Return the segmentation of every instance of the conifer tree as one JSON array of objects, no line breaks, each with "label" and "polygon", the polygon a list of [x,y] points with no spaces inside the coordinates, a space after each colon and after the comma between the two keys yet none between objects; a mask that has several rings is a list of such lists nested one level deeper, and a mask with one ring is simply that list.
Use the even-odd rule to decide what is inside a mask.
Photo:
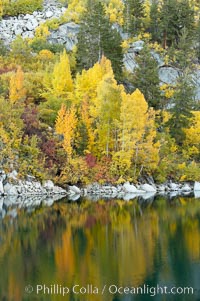
[{"label": "conifer tree", "polygon": [[139,33],[140,33],[142,26],[142,20],[145,16],[145,12],[144,1],[142,0],[125,0],[124,3],[125,4],[124,11],[124,23],[125,31],[132,35],[136,35]]},{"label": "conifer tree", "polygon": [[186,135],[185,133],[185,129],[189,128],[191,123],[194,116],[192,112],[194,108],[194,87],[192,83],[191,79],[187,73],[185,73],[179,78],[173,100],[175,102],[174,103],[171,109],[171,117],[169,120],[167,124],[169,127],[169,131],[171,136],[175,139],[176,143],[180,146],[182,145],[185,139]]},{"label": "conifer tree", "polygon": [[150,30],[151,36],[153,41],[157,41],[160,42],[160,21],[159,4],[159,0],[153,0],[150,7]]},{"label": "conifer tree", "polygon": [[195,47],[196,53],[198,60],[199,63],[200,61],[200,18],[197,24],[195,35],[195,41],[196,41],[195,45],[196,45]]},{"label": "conifer tree", "polygon": [[147,46],[144,46],[137,58],[136,61],[138,65],[138,66],[135,70],[135,72],[133,78],[133,83],[134,87],[139,89],[144,95],[144,96],[150,107],[152,106],[153,107],[157,109],[160,107],[160,99],[161,97],[159,83],[158,68],[157,63],[150,53],[150,51]]},{"label": "conifer tree", "polygon": [[174,0],[163,0],[163,3],[161,7],[160,17],[161,23],[160,21],[160,26],[162,31],[163,47],[166,48],[166,46],[171,46],[173,43],[176,47],[179,43],[179,42],[181,31],[184,27],[187,29],[189,35],[193,34],[194,26],[194,10],[189,0],[182,0],[178,1]]},{"label": "conifer tree", "polygon": [[86,69],[90,68],[97,62],[101,61],[102,56],[106,56],[107,58],[111,60],[112,65],[115,75],[119,77],[121,75],[122,67],[123,53],[122,55],[121,40],[120,34],[116,30],[112,28],[112,25],[109,20],[105,13],[103,5],[99,2],[92,1],[88,1],[87,12],[84,16],[80,25],[80,31],[78,36],[77,55],[77,61],[79,69]]}]

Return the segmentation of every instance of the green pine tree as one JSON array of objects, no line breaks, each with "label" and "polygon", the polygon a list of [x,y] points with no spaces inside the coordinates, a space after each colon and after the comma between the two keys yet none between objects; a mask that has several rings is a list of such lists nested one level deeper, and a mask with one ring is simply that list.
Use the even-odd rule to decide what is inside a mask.
[{"label": "green pine tree", "polygon": [[184,129],[189,128],[191,125],[193,116],[192,111],[193,108],[194,110],[194,86],[192,83],[190,76],[189,76],[186,71],[179,79],[177,85],[175,93],[173,99],[174,104],[172,105],[171,112],[171,117],[167,124],[169,127],[169,131],[171,136],[175,139],[176,142],[180,147],[183,143],[185,138],[185,134]]},{"label": "green pine tree", "polygon": [[188,32],[189,35],[193,34],[194,30],[194,10],[192,6],[191,5],[189,0],[183,0],[179,1],[173,0],[163,0],[163,4],[161,8],[160,17],[160,26],[162,33],[163,45],[164,49],[167,46],[171,46],[172,44],[177,45],[179,44],[181,32],[184,27],[185,27]]},{"label": "green pine tree", "polygon": [[199,64],[200,62],[200,18],[199,20],[196,28],[195,37],[195,43],[196,41],[195,46],[196,53],[198,60]]},{"label": "green pine tree", "polygon": [[126,32],[133,36],[134,35],[136,35],[140,33],[143,25],[143,19],[145,16],[144,0],[125,0],[124,2],[125,6],[124,11],[124,17],[125,23],[124,28]]},{"label": "green pine tree", "polygon": [[160,42],[161,38],[160,33],[160,21],[159,4],[159,0],[152,0],[152,2],[150,8],[150,31],[152,38],[153,41],[156,41]]},{"label": "green pine tree", "polygon": [[195,60],[195,51],[193,45],[193,35],[191,35],[189,34],[187,29],[184,27],[180,33],[179,40],[178,48],[177,49],[175,52],[176,62],[177,67],[182,70],[188,69],[188,67],[191,71],[193,67],[193,63]]},{"label": "green pine tree", "polygon": [[151,53],[148,47],[145,45],[136,59],[138,66],[135,70],[135,72],[133,78],[133,83],[134,87],[139,89],[144,95],[145,98],[149,105],[157,109],[160,108],[161,103],[160,105],[161,96],[159,84],[158,67],[156,60],[153,58]]},{"label": "green pine tree", "polygon": [[87,10],[86,14],[84,16],[80,25],[80,31],[78,36],[77,53],[77,64],[80,70],[84,68],[87,69],[92,67],[96,62],[101,60],[102,56],[106,56],[107,58],[111,60],[113,70],[117,78],[119,78],[122,72],[122,63],[123,57],[121,45],[122,41],[120,35],[117,30],[112,28],[112,25],[106,16],[105,11],[103,5],[99,2],[92,1],[88,1]]}]

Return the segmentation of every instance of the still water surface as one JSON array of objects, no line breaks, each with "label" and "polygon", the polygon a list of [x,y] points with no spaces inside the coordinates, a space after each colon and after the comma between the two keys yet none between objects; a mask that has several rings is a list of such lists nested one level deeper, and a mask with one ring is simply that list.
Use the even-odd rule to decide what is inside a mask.
[{"label": "still water surface", "polygon": [[[0,300],[5,301],[37,300],[46,301],[56,300],[77,301],[145,301],[153,300],[160,301],[200,301],[200,199],[177,197],[171,200],[159,196],[152,200],[136,199],[128,202],[119,200],[101,200],[94,202],[85,199],[80,202],[74,202],[70,203],[65,200],[54,204],[51,208],[38,208],[32,212],[21,210],[16,218],[6,217],[0,221]],[[153,297],[149,294],[127,294],[109,293],[108,288],[113,285],[120,287],[154,287],[158,285],[172,287],[192,287],[197,290],[192,294],[171,295],[173,294],[158,294]],[[72,293],[72,288],[76,285],[80,285],[75,288],[76,293],[82,287],[86,288],[87,294]],[[52,295],[42,290],[37,294],[37,285],[51,289]],[[62,286],[69,288],[69,293],[64,297],[60,294]],[[103,295],[101,290],[106,285]]]}]

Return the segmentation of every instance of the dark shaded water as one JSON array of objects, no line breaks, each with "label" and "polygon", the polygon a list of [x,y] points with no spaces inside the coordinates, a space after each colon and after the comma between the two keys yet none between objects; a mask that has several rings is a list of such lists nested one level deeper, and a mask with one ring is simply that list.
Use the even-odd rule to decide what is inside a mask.
[{"label": "dark shaded water", "polygon": [[[200,199],[176,197],[171,201],[159,196],[153,201],[136,199],[128,202],[117,200],[102,200],[95,202],[84,200],[78,203],[68,203],[64,201],[55,204],[49,208],[38,208],[31,213],[21,209],[15,219],[7,215],[0,223],[0,300],[9,301],[33,300],[106,301],[145,301],[149,300],[164,301],[195,301],[200,300]],[[136,295],[133,288],[139,286],[146,289],[146,294],[141,294],[141,289]],[[181,293],[184,287],[194,287],[194,293],[186,291],[185,295]],[[174,295],[170,290],[173,286],[179,288],[179,294]],[[162,294],[162,288],[166,285],[168,294]],[[155,291],[156,285],[160,286],[156,295]],[[114,293],[117,286],[121,293]],[[66,296],[62,295],[65,286]],[[128,287],[133,291],[128,293]],[[105,291],[101,292],[106,284]],[[147,295],[147,289],[151,291]]]}]

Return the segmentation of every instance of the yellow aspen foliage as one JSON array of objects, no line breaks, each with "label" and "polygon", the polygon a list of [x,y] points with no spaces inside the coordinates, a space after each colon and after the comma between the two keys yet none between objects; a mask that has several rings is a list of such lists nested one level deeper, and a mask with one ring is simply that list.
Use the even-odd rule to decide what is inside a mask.
[{"label": "yellow aspen foliage", "polygon": [[38,38],[46,39],[50,34],[50,32],[47,25],[43,23],[39,25],[35,30],[35,39]]},{"label": "yellow aspen foliage", "polygon": [[56,133],[62,135],[64,132],[65,120],[66,110],[66,106],[63,104],[62,103],[60,110],[59,110],[57,115],[55,127],[56,131]]},{"label": "yellow aspen foliage", "polygon": [[73,89],[73,82],[71,74],[69,59],[67,54],[65,50],[64,50],[62,54],[60,56],[60,61],[55,64],[51,80],[52,88],[52,94],[58,97],[67,95],[67,93],[72,91]]},{"label": "yellow aspen foliage", "polygon": [[103,76],[109,73],[113,74],[111,63],[105,56],[103,56],[100,62],[96,63],[93,67],[87,70],[83,70],[81,74],[77,74],[76,80],[75,83],[75,91],[76,99],[80,102],[84,96],[90,99],[94,99],[96,96],[98,83],[99,84],[103,78]]},{"label": "yellow aspen foliage", "polygon": [[108,74],[113,75],[112,66],[111,68],[111,63],[106,57],[102,57],[100,63],[96,63],[93,67],[88,70],[83,70],[81,74],[77,74],[75,82],[75,86],[74,97],[73,102],[79,105],[80,110],[80,114],[82,118],[82,120],[86,127],[88,136],[88,143],[87,150],[92,151],[94,144],[94,130],[92,124],[97,117],[98,114],[97,109],[97,88],[100,83],[105,75]]},{"label": "yellow aspen foliage", "polygon": [[41,50],[38,54],[38,58],[45,61],[51,60],[54,56],[54,55],[50,50],[45,49]]},{"label": "yellow aspen foliage", "polygon": [[126,94],[123,90],[122,95],[122,100],[120,117],[121,123],[121,147],[123,151],[128,151],[132,150],[133,152],[133,149],[136,143],[142,136],[144,132],[145,128],[145,123],[147,118],[147,114],[148,106],[143,94],[141,93],[139,89],[137,89],[131,94]]},{"label": "yellow aspen foliage", "polygon": [[145,124],[145,132],[141,139],[137,142],[137,145],[135,150],[134,159],[134,164],[139,165],[147,171],[151,171],[155,169],[156,169],[159,160],[159,156],[160,142],[154,142],[156,137],[155,115],[155,112],[152,107],[148,111],[146,118],[147,117]]},{"label": "yellow aspen foliage", "polygon": [[96,97],[96,90],[99,83],[102,79],[103,75],[103,71],[99,63],[96,63],[93,67],[86,71],[87,70],[83,70],[81,74],[77,74],[75,85],[75,93],[77,101],[79,104],[82,100],[82,98],[88,97],[86,98],[91,99],[92,99]]},{"label": "yellow aspen foliage", "polygon": [[139,165],[141,169],[145,168],[147,170],[156,168],[158,162],[159,156],[159,143],[154,143],[156,135],[155,120],[155,113],[153,109],[148,110],[148,106],[143,94],[137,89],[131,94],[126,94],[124,90],[122,90],[122,99],[120,115],[120,123],[119,127],[120,131],[120,150],[114,154],[113,159],[121,176],[123,176],[130,168],[132,164],[134,172],[134,176],[136,179],[138,167]]},{"label": "yellow aspen foliage", "polygon": [[26,96],[26,90],[24,87],[24,74],[22,68],[19,66],[17,69],[16,73],[12,75],[10,79],[9,94],[9,98],[11,103],[16,103],[17,101],[24,100]]},{"label": "yellow aspen foliage", "polygon": [[79,23],[81,19],[81,17],[84,13],[86,10],[86,5],[87,1],[85,0],[70,0],[68,4],[68,7],[64,15],[65,19],[68,21],[74,21],[75,23]]},{"label": "yellow aspen foliage", "polygon": [[123,40],[123,41],[121,45],[122,48],[125,53],[129,48],[129,44],[128,40]]},{"label": "yellow aspen foliage", "polygon": [[122,0],[110,0],[108,4],[106,5],[105,6],[106,13],[112,23],[116,22],[117,23],[120,25],[123,25],[124,21],[123,18],[124,4]]},{"label": "yellow aspen foliage", "polygon": [[86,152],[87,151],[92,152],[95,141],[95,137],[93,127],[92,129],[92,124],[93,120],[90,115],[89,112],[89,103],[87,97],[84,99],[83,99],[81,107],[81,114],[82,120],[85,126],[86,126],[88,138],[88,143]]},{"label": "yellow aspen foliage", "polygon": [[185,129],[186,136],[185,143],[187,145],[192,145],[196,146],[200,148],[200,111],[195,111],[193,112],[194,116],[194,119],[193,123],[191,127],[187,129]]},{"label": "yellow aspen foliage", "polygon": [[145,129],[145,123],[147,114],[148,106],[146,101],[142,93],[137,89],[131,94],[126,94],[124,90],[122,90],[121,95],[122,99],[120,111],[120,122],[119,126],[120,132],[119,136],[120,144],[120,149],[114,154],[113,159],[119,171],[120,175],[124,175],[131,167],[132,159],[136,145],[137,141],[139,141],[144,133]]},{"label": "yellow aspen foliage", "polygon": [[3,14],[3,0],[0,0],[0,18]]},{"label": "yellow aspen foliage", "polygon": [[145,0],[147,1],[144,1],[145,18],[144,22],[145,20],[145,24],[147,27],[150,23],[150,18],[151,20],[150,16],[150,12],[151,2],[150,0]]},{"label": "yellow aspen foliage", "polygon": [[164,84],[160,86],[160,90],[164,92],[164,96],[169,99],[173,97],[175,90],[174,92],[174,88],[173,85]]},{"label": "yellow aspen foliage", "polygon": [[62,144],[67,154],[69,159],[71,158],[73,150],[73,146],[72,146],[74,138],[75,131],[77,123],[76,111],[74,107],[73,106],[69,109],[67,110],[65,105],[63,103],[58,113],[56,121],[55,128],[57,133],[63,135],[63,142]]},{"label": "yellow aspen foliage", "polygon": [[116,150],[117,146],[118,134],[117,136],[118,129],[118,125],[120,117],[121,93],[122,87],[118,85],[114,77],[113,73],[109,73],[104,76],[102,80],[97,89],[97,97],[95,103],[94,102],[95,108],[95,115],[97,119],[97,130],[96,132],[98,136],[98,151],[108,156],[112,151]]}]

